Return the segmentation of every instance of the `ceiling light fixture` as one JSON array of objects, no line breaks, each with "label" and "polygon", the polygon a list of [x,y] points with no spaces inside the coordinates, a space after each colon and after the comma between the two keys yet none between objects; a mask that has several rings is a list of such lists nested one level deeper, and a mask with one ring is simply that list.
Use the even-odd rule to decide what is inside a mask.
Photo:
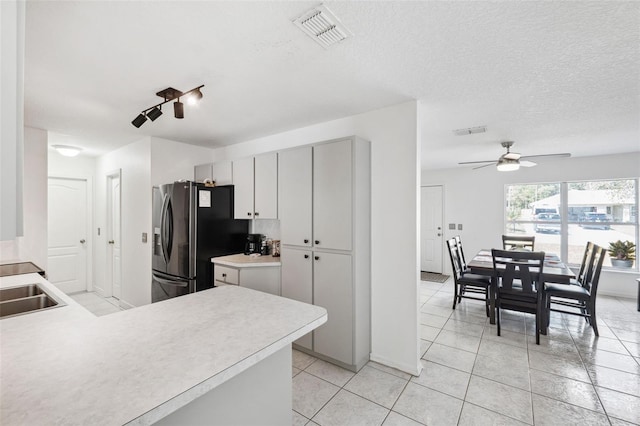
[{"label": "ceiling light fixture", "polygon": [[64,156],[70,157],[74,157],[78,155],[82,150],[82,148],[77,147],[73,146],[63,145],[52,145],[53,150],[54,149],[60,154]]},{"label": "ceiling light fixture", "polygon": [[497,170],[500,171],[514,171],[519,169],[520,168],[520,164],[519,160],[515,159],[511,159],[502,157],[498,161],[497,166]]},{"label": "ceiling light fixture", "polygon": [[153,122],[162,115],[162,105],[175,100],[174,105],[174,117],[180,119],[184,118],[184,104],[180,101],[180,97],[186,97],[190,105],[197,103],[203,96],[203,95],[200,89],[205,85],[201,85],[184,93],[176,89],[170,87],[155,94],[165,100],[158,104],[144,110],[132,121],[132,125],[139,129],[149,118]]}]

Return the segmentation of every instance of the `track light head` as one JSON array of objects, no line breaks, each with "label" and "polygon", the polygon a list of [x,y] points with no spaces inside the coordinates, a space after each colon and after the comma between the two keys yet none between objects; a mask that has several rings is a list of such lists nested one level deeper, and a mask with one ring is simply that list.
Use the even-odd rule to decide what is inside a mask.
[{"label": "track light head", "polygon": [[157,106],[147,112],[146,115],[151,121],[155,121],[156,119],[162,115],[161,107],[157,107]]},{"label": "track light head", "polygon": [[197,104],[200,99],[202,99],[203,95],[199,88],[197,88],[190,92],[188,96],[188,103],[189,105],[193,105]]},{"label": "track light head", "polygon": [[184,117],[184,104],[178,100],[174,103],[174,117],[178,119],[183,119]]},{"label": "track light head", "polygon": [[132,123],[136,128],[140,128],[139,127],[146,122],[147,118],[144,113],[140,113],[132,122]]}]

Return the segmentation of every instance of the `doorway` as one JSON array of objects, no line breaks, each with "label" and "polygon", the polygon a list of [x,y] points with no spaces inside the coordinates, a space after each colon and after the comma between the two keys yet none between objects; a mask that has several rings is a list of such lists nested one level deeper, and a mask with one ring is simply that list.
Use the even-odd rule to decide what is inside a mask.
[{"label": "doorway", "polygon": [[88,235],[87,180],[81,179],[48,177],[48,256],[47,279],[68,294],[87,290],[87,267]]},{"label": "doorway", "polygon": [[111,296],[117,299],[121,299],[122,288],[121,281],[121,182],[121,171],[119,170],[107,175],[107,210],[106,214],[107,220],[107,227],[106,231],[107,243],[107,248],[106,252],[107,256],[106,262],[107,268],[107,287],[111,289]]},{"label": "doorway", "polygon": [[439,274],[443,273],[443,186],[425,186],[421,188],[421,244],[420,265],[421,271],[434,272]]}]

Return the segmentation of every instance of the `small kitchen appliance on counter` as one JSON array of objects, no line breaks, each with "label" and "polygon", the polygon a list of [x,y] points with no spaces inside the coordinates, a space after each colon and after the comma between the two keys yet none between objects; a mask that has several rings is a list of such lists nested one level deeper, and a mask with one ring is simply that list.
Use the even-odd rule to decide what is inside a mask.
[{"label": "small kitchen appliance on counter", "polygon": [[245,247],[245,252],[244,250],[245,255],[257,254],[261,254],[262,234],[248,234],[247,237]]}]

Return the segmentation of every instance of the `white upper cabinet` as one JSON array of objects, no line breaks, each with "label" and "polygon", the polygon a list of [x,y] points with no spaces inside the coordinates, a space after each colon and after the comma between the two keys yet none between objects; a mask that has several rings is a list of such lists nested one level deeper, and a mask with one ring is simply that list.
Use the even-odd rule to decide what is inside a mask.
[{"label": "white upper cabinet", "polygon": [[202,182],[206,179],[211,179],[217,186],[226,185],[233,185],[232,166],[232,161],[220,161],[222,162],[209,163],[195,166],[194,171],[194,178],[196,182]]},{"label": "white upper cabinet", "polygon": [[352,250],[353,193],[352,162],[352,140],[346,140],[314,146],[313,159],[313,240],[315,248],[346,250]]},{"label": "white upper cabinet", "polygon": [[277,184],[278,180],[277,153],[271,153],[253,157],[240,159],[233,161],[232,171],[234,188],[234,211],[236,219],[277,219]]},{"label": "white upper cabinet", "polygon": [[282,244],[310,247],[312,242],[312,147],[308,146],[280,152],[278,158],[279,164],[278,168],[279,176],[279,217],[281,225],[281,238]]},{"label": "white upper cabinet", "polygon": [[255,157],[255,173],[254,186],[255,190],[254,207],[254,214],[256,219],[278,219],[278,156],[276,152]]}]

